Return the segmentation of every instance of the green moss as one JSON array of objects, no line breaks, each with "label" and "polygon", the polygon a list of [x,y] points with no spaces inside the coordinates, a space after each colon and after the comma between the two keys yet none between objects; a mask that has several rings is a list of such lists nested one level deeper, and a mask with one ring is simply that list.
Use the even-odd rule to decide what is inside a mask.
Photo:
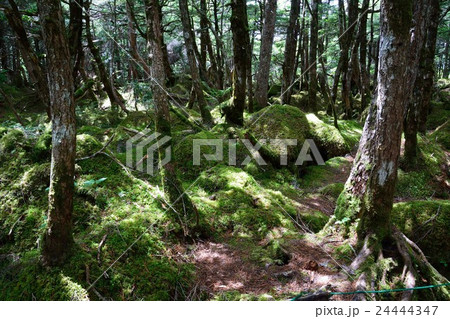
[{"label": "green moss", "polygon": [[154,120],[146,112],[140,111],[135,111],[133,112],[129,112],[125,119],[120,122],[120,125],[124,127],[142,130],[148,127],[149,126],[154,124]]},{"label": "green moss", "polygon": [[319,232],[327,223],[329,219],[329,216],[328,216],[323,213],[319,211],[309,211],[307,212],[300,212],[300,217],[305,224],[307,225],[308,229],[312,230],[314,232]]},{"label": "green moss", "polygon": [[398,203],[394,204],[392,215],[393,223],[411,239],[418,244],[427,256],[434,267],[447,276],[450,274],[450,269],[444,265],[450,265],[450,242],[448,239],[448,231],[450,228],[450,201],[446,200],[440,200],[438,201],[414,201]]},{"label": "green moss", "polygon": [[33,148],[33,159],[37,161],[41,161],[43,160],[47,161],[50,160],[51,152],[52,137],[50,129],[46,129],[38,138]]},{"label": "green moss", "polygon": [[330,158],[338,156],[342,156],[350,152],[350,147],[345,140],[338,129],[333,126],[326,123],[321,120],[314,114],[311,113],[306,115],[307,120],[310,128],[310,136],[315,142],[319,148],[322,155],[326,158]]},{"label": "green moss", "polygon": [[344,189],[344,183],[333,183],[328,185],[327,185],[319,189],[319,192],[324,195],[329,196],[334,199],[336,200],[342,192]]},{"label": "green moss", "polygon": [[447,120],[445,123],[440,126],[431,134],[429,136],[430,139],[439,143],[446,149],[450,149],[450,120]]},{"label": "green moss", "polygon": [[10,129],[7,133],[2,136],[0,140],[0,154],[5,153],[10,153],[14,151],[18,148],[21,147],[25,147],[29,146],[29,142],[26,137],[26,136],[22,130],[14,129]]},{"label": "green moss", "polygon": [[399,169],[398,176],[398,181],[396,187],[396,196],[401,198],[414,199],[425,199],[434,195],[435,192],[432,186],[432,179],[429,173],[425,171],[417,171],[405,172]]},{"label": "green moss", "polygon": [[26,194],[44,194],[45,188],[49,186],[50,180],[50,163],[43,163],[43,164],[32,166],[31,169],[27,170],[23,176],[20,182],[20,186],[22,191]]},{"label": "green moss", "polygon": [[450,104],[446,101],[438,102],[440,101],[432,101],[431,104],[431,113],[428,115],[427,120],[427,125],[426,125],[428,130],[433,130],[444,124],[450,116]]},{"label": "green moss", "polygon": [[340,224],[345,224],[348,222],[354,221],[360,209],[361,200],[352,195],[350,192],[344,189],[338,198],[336,203],[335,214],[336,222]]},{"label": "green moss", "polygon": [[91,155],[98,151],[102,148],[102,144],[94,137],[90,135],[86,134],[80,134],[76,136],[77,142],[77,157],[83,157]]},{"label": "green moss", "polygon": [[250,120],[246,123],[246,127],[253,135],[257,140],[266,139],[270,139],[271,143],[267,145],[268,149],[279,157],[284,148],[284,144],[275,140],[277,139],[295,139],[297,142],[297,146],[288,148],[288,157],[291,161],[295,161],[303,144],[309,133],[310,128],[306,117],[304,113],[295,107],[287,105],[274,105],[262,109],[254,114]]}]

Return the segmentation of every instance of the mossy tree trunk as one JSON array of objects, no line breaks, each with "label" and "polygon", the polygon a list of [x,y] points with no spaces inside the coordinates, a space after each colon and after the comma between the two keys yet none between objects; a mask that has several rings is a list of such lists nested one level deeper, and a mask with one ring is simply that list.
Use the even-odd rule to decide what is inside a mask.
[{"label": "mossy tree trunk", "polygon": [[183,28],[183,35],[185,42],[191,74],[193,90],[195,94],[198,104],[202,118],[203,122],[206,126],[212,126],[214,123],[213,119],[207,105],[201,85],[201,81],[197,64],[194,47],[194,38],[193,29],[191,23],[190,15],[188,9],[188,5],[187,0],[179,0],[179,5],[181,17]]},{"label": "mossy tree trunk", "polygon": [[276,16],[277,6],[277,0],[268,0],[265,7],[264,22],[261,39],[261,46],[259,58],[259,65],[256,77],[256,81],[255,98],[259,109],[266,107],[268,100],[268,84],[272,53],[272,49],[274,36]]},{"label": "mossy tree trunk", "polygon": [[300,0],[291,0],[291,4],[289,22],[287,29],[286,42],[285,46],[284,59],[282,67],[282,86],[281,93],[282,91],[281,100],[282,104],[290,104],[291,97],[292,93],[292,84],[294,80],[295,75],[293,71],[295,70],[295,60],[297,44],[297,40],[299,31],[299,24],[298,19],[300,11]]},{"label": "mossy tree trunk", "polygon": [[50,101],[52,117],[52,142],[51,171],[49,197],[49,208],[47,226],[43,239],[42,253],[43,263],[51,266],[61,264],[69,254],[73,243],[72,230],[72,218],[74,183],[74,164],[76,148],[76,135],[74,93],[69,47],[65,37],[64,23],[60,0],[38,0],[38,6],[39,16],[46,52],[50,93]]},{"label": "mossy tree trunk", "polygon": [[[346,217],[351,223],[357,223],[357,235],[360,252],[350,266],[351,271],[360,270],[364,271],[357,281],[358,290],[364,290],[371,281],[384,282],[373,277],[373,272],[366,272],[362,266],[371,256],[378,267],[383,267],[383,246],[395,243],[407,270],[403,280],[406,287],[411,288],[415,286],[419,271],[425,280],[433,284],[441,283],[446,280],[429,264],[421,251],[391,224],[391,214],[395,189],[405,106],[409,100],[417,71],[418,58],[414,51],[423,41],[423,1],[416,2],[414,19],[415,23],[413,38],[410,32],[413,19],[413,0],[382,0],[381,5],[379,71],[378,78],[377,99],[370,109],[353,167],[344,189],[338,200],[334,219],[326,226],[328,227],[336,220],[344,221]],[[447,288],[441,287],[438,291],[444,299],[449,296]],[[401,299],[411,299],[411,292],[405,292]],[[383,279],[388,270],[384,269]]]},{"label": "mossy tree trunk", "polygon": [[247,65],[247,58],[248,41],[249,37],[248,32],[247,11],[246,2],[245,0],[231,0],[231,27],[233,43],[233,54],[234,68],[232,74],[232,100],[231,107],[224,110],[227,122],[233,124],[241,126],[243,125],[243,114],[245,107],[246,97]]},{"label": "mossy tree trunk", "polygon": [[[169,106],[168,97],[165,90],[165,74],[163,60],[163,52],[161,38],[160,17],[158,13],[159,0],[147,0],[148,7],[147,8],[151,23],[148,34],[148,40],[150,45],[152,58],[151,65],[151,72],[153,76],[151,83],[156,114],[156,131],[164,136],[171,137],[171,132]],[[166,149],[170,146],[170,153],[171,161],[161,168],[161,173],[164,190],[168,197],[169,201],[171,216],[173,219],[179,222],[185,236],[191,235],[191,232],[196,214],[196,210],[188,195],[184,191],[183,187],[176,174],[176,164],[173,157],[171,141],[158,149],[160,160],[166,156]],[[198,224],[198,218],[195,222]]]}]

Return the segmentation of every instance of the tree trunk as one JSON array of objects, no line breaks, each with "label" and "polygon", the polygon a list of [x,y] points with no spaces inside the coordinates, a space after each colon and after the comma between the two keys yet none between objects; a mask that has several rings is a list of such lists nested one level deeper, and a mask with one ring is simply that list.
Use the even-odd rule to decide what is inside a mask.
[{"label": "tree trunk", "polygon": [[[166,137],[171,137],[170,117],[168,97],[165,91],[165,75],[163,60],[164,59],[161,38],[160,17],[157,9],[159,5],[157,0],[146,0],[149,21],[148,37],[152,60],[151,67],[151,72],[153,76],[151,83],[156,114],[156,131]],[[171,161],[161,168],[161,173],[164,190],[168,197],[171,210],[171,217],[180,222],[184,236],[190,235],[192,220],[196,210],[187,194],[185,194],[183,187],[176,174],[176,166],[175,162]],[[160,161],[166,156],[166,150],[170,150],[170,156],[172,156],[172,148],[171,141],[163,147],[158,148]],[[196,222],[198,225],[198,218]]]},{"label": "tree trunk", "polygon": [[382,15],[380,23],[381,27],[380,63],[379,80],[376,104],[372,106],[365,124],[357,155],[350,176],[347,181],[346,186],[338,201],[335,213],[336,219],[341,220],[345,217],[356,219],[360,218],[358,225],[358,237],[361,241],[369,235],[374,235],[379,243],[389,235],[391,227],[390,219],[397,174],[397,170],[403,121],[406,106],[412,90],[411,78],[415,77],[416,65],[414,59],[410,61],[410,31],[412,12],[412,0],[400,3],[394,0],[381,0]]},{"label": "tree trunk", "polygon": [[11,28],[16,36],[18,46],[24,63],[32,83],[35,87],[39,98],[47,107],[47,113],[50,118],[50,110],[49,106],[50,104],[49,89],[45,74],[40,65],[39,64],[39,60],[28,40],[26,32],[22,20],[22,18],[17,6],[13,0],[9,0],[10,8],[5,8],[5,14]]},{"label": "tree trunk", "polygon": [[[419,56],[419,64],[418,73],[414,85],[412,97],[408,105],[405,120],[404,132],[405,136],[405,145],[404,158],[405,168],[414,170],[417,158],[417,134],[419,126],[419,120],[424,119],[422,123],[425,123],[429,104],[431,99],[434,73],[434,53],[435,49],[439,14],[439,0],[422,0],[425,4],[424,11],[426,11],[423,26],[425,36],[425,40],[420,48],[412,48]],[[422,27],[416,25],[415,29]]]},{"label": "tree trunk", "polygon": [[[90,18],[89,14],[85,14],[86,31],[86,35],[88,43],[88,46],[96,64],[99,78],[103,85],[104,89],[108,96],[112,106],[115,105],[119,106],[126,114],[128,111],[125,106],[125,101],[124,99],[114,86],[113,83],[108,75],[106,68],[103,61],[99,50],[94,43],[94,40],[91,31]],[[85,6],[86,13],[89,13],[89,7],[90,3],[86,1]]]},{"label": "tree trunk", "polygon": [[231,8],[232,12],[231,17],[231,27],[233,42],[234,68],[232,74],[232,102],[229,108],[223,109],[228,123],[243,126],[243,114],[245,107],[247,72],[247,64],[248,58],[247,54],[249,34],[248,33],[247,10],[245,0],[231,0]]},{"label": "tree trunk", "polygon": [[201,114],[203,122],[206,126],[212,126],[214,123],[210,112],[207,105],[202,88],[194,49],[194,45],[193,29],[191,23],[188,7],[187,0],[179,0],[179,4],[182,24],[183,26],[183,35],[185,42],[191,74],[193,88],[197,99],[198,104]]},{"label": "tree trunk", "polygon": [[424,134],[426,133],[426,127],[427,117],[431,107],[431,102],[433,91],[433,86],[435,75],[435,66],[434,62],[439,22],[438,18],[440,13],[440,5],[438,0],[431,0],[428,8],[429,12],[428,26],[422,59],[423,63],[423,73],[419,75],[423,78],[422,102],[421,100],[418,116],[418,131]]},{"label": "tree trunk", "polygon": [[126,1],[126,9],[128,21],[128,30],[130,49],[130,53],[133,59],[132,63],[139,67],[141,67],[145,74],[145,78],[148,78],[150,75],[150,68],[147,63],[142,57],[139,53],[137,45],[137,39],[133,21],[134,11],[132,5],[134,4],[130,1]]},{"label": "tree trunk", "polygon": [[308,105],[310,110],[316,111],[318,110],[317,99],[317,51],[318,41],[319,19],[319,10],[320,0],[311,0],[311,20],[310,37],[309,74],[308,100]]},{"label": "tree trunk", "polygon": [[52,141],[51,174],[49,197],[49,208],[47,226],[43,239],[42,253],[43,263],[50,266],[62,264],[70,252],[73,243],[72,230],[72,218],[74,183],[74,164],[76,148],[76,137],[75,108],[73,94],[73,81],[69,49],[65,36],[64,23],[61,6],[59,0],[38,0],[38,8],[43,37],[46,48],[50,94],[50,102],[52,117]]},{"label": "tree trunk", "polygon": [[449,42],[448,39],[445,43],[444,56],[444,63],[443,74],[443,78],[449,78],[450,70],[450,61],[449,46]]},{"label": "tree trunk", "polygon": [[68,35],[69,47],[73,69],[72,75],[73,73],[74,83],[78,75],[84,61],[84,53],[82,44],[82,40],[83,0],[71,0],[69,4],[69,8],[70,14]]},{"label": "tree trunk", "polygon": [[360,55],[359,59],[360,67],[361,98],[361,107],[360,111],[363,112],[369,103],[370,91],[369,85],[370,85],[368,69],[367,68],[367,45],[368,47],[366,31],[367,27],[368,14],[369,4],[370,0],[364,0],[361,8],[362,14],[360,20],[360,28],[358,37],[358,41],[360,44]]},{"label": "tree trunk", "polygon": [[[343,58],[342,73],[342,99],[344,103],[345,115],[348,119],[352,117],[351,86],[351,82],[353,74],[352,69],[353,66],[349,57],[350,49],[352,46],[355,31],[357,23],[356,23],[358,15],[358,0],[349,0],[348,7],[348,24],[346,27],[346,33],[343,37],[343,45],[341,51]],[[339,1],[340,6],[344,6],[342,5],[343,0]]]},{"label": "tree trunk", "polygon": [[256,76],[256,83],[255,96],[258,108],[260,109],[267,106],[268,98],[268,84],[271,60],[276,18],[277,4],[277,0],[268,0],[265,7],[263,31],[262,31],[258,70]]},{"label": "tree trunk", "polygon": [[295,61],[297,42],[298,35],[299,29],[299,25],[298,20],[300,8],[300,0],[291,0],[291,4],[289,22],[287,30],[285,49],[284,60],[282,68],[282,91],[281,100],[282,104],[289,104],[291,99],[292,91],[292,84],[294,80],[295,75],[293,71],[295,68]]}]

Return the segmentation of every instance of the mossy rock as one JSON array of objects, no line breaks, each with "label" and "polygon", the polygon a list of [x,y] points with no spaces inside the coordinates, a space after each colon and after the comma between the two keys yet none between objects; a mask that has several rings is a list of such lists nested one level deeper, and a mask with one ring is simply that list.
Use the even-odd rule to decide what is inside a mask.
[{"label": "mossy rock", "polygon": [[314,141],[317,145],[321,154],[327,159],[339,156],[343,156],[351,151],[350,147],[338,129],[333,126],[326,123],[321,120],[313,113],[306,114],[306,116],[310,129],[309,135]]},{"label": "mossy rock", "polygon": [[450,120],[447,120],[445,123],[440,126],[429,136],[431,140],[435,141],[439,143],[445,147],[445,149],[450,150]]},{"label": "mossy rock", "polygon": [[44,163],[42,164],[33,166],[33,167],[26,171],[22,178],[20,182],[21,189],[24,193],[29,194],[43,194],[46,187],[48,187],[50,183],[50,163]]},{"label": "mossy rock", "polygon": [[450,228],[450,201],[446,200],[438,201],[417,201],[403,202],[394,204],[392,215],[393,223],[411,239],[416,242],[435,267],[445,275],[450,275],[450,244],[448,232]]},{"label": "mossy rock", "polygon": [[297,108],[289,105],[273,105],[262,109],[254,114],[246,124],[246,127],[253,135],[257,140],[266,139],[270,139],[270,143],[266,144],[267,149],[272,153],[279,158],[284,150],[285,145],[281,142],[275,141],[278,139],[293,139],[297,141],[297,145],[293,147],[288,147],[288,159],[292,162],[297,159],[299,152],[309,133],[310,126],[304,113]]},{"label": "mossy rock", "polygon": [[10,129],[7,133],[2,136],[0,140],[0,154],[5,153],[10,153],[14,151],[19,147],[26,148],[29,146],[29,141],[26,136],[24,132],[22,130],[14,129]]},{"label": "mossy rock", "polygon": [[102,144],[94,137],[90,135],[86,134],[80,134],[76,136],[77,144],[77,149],[76,154],[77,158],[81,157],[85,157],[93,154],[97,151],[98,151],[102,148]]}]

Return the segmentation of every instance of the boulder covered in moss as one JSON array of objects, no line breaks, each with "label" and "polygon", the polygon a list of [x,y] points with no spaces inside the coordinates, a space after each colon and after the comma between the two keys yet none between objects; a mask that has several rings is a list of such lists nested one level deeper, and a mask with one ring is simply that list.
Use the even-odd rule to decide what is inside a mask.
[{"label": "boulder covered in moss", "polygon": [[351,151],[350,147],[338,129],[333,126],[326,123],[321,120],[313,113],[306,114],[306,116],[310,129],[309,135],[314,141],[318,147],[322,156],[327,159],[339,156],[343,156]]},{"label": "boulder covered in moss", "polygon": [[[312,139],[318,147],[323,158],[326,159],[344,155],[350,152],[350,147],[338,129],[331,125],[324,122],[313,114],[306,114],[296,107],[288,105],[274,105],[263,109],[253,115],[246,125],[247,130],[254,136],[255,140],[269,139],[271,143],[267,143],[262,151],[268,149],[279,162],[280,157],[285,149],[282,139],[292,139],[297,141],[297,146],[288,146],[288,158],[290,162],[295,162],[306,139]],[[263,158],[265,156],[261,151]]]},{"label": "boulder covered in moss", "polygon": [[413,201],[397,203],[394,205],[392,213],[393,223],[412,240],[418,244],[433,265],[444,274],[450,275],[450,269],[444,265],[450,265],[450,244],[448,232],[450,228],[450,201],[446,200],[441,200],[433,201],[425,200],[423,201]]},{"label": "boulder covered in moss", "polygon": [[94,137],[90,135],[86,134],[79,134],[76,138],[77,142],[77,146],[76,153],[77,158],[91,155],[98,151],[102,148],[102,144]]},{"label": "boulder covered in moss", "polygon": [[295,161],[300,151],[302,146],[309,134],[309,124],[305,114],[297,108],[289,105],[273,105],[262,109],[254,114],[246,124],[247,130],[258,140],[268,139],[271,141],[265,145],[269,152],[273,153],[275,157],[280,158],[285,149],[284,139],[292,139],[297,141],[297,145],[292,147],[288,147],[288,158],[291,162]]}]

